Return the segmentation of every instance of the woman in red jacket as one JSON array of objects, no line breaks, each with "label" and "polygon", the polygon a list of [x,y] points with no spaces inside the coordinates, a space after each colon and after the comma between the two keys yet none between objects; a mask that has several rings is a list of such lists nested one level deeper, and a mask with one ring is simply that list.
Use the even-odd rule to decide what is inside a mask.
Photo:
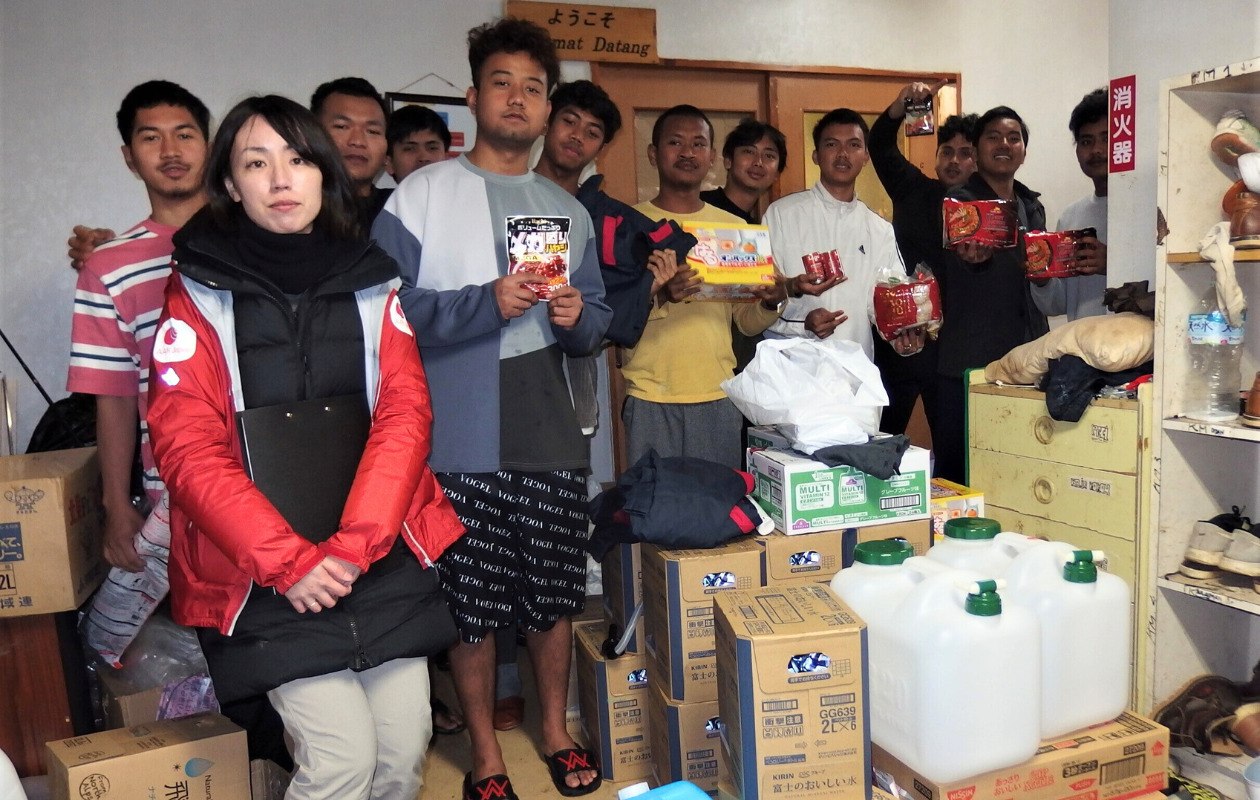
[{"label": "woman in red jacket", "polygon": [[[431,416],[427,387],[414,339],[396,298],[397,266],[358,230],[350,186],[334,146],[309,111],[284,97],[270,96],[242,100],[223,120],[207,168],[209,205],[175,236],[174,268],[153,354],[148,421],[156,457],[170,493],[172,533],[170,575],[173,617],[197,628],[220,702],[267,694],[286,725],[297,767],[288,798],[412,798],[419,792],[423,756],[431,728],[426,660],[455,640],[455,630],[431,565],[463,529],[427,465]],[[349,463],[348,488],[338,493],[331,518],[308,513],[327,499],[330,464]],[[303,455],[268,444],[269,427],[309,436]],[[346,436],[357,416],[362,437]],[[335,409],[336,427],[319,422]]]}]

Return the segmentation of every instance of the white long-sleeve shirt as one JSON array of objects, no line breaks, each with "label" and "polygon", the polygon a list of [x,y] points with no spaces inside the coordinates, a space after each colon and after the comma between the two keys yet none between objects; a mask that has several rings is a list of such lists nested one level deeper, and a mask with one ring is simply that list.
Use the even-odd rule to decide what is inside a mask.
[{"label": "white long-sleeve shirt", "polygon": [[768,334],[783,337],[814,337],[802,324],[807,314],[818,308],[845,312],[849,318],[836,328],[832,336],[859,343],[868,357],[873,355],[873,295],[878,273],[886,264],[904,276],[905,271],[896,243],[892,226],[857,199],[847,202],[837,200],[818,182],[813,188],[786,196],[770,205],[763,220],[770,232],[772,252],[779,270],[789,278],[805,273],[802,255],[837,250],[847,280],[816,297],[808,295],[788,300],[779,320],[770,327]]}]

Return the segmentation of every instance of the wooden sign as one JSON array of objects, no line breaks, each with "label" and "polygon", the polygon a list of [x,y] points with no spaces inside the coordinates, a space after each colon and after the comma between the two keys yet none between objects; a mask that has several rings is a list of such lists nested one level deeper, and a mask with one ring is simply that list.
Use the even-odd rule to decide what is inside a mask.
[{"label": "wooden sign", "polygon": [[655,9],[535,2],[507,0],[506,15],[531,21],[545,28],[551,34],[561,60],[643,63],[658,63]]}]

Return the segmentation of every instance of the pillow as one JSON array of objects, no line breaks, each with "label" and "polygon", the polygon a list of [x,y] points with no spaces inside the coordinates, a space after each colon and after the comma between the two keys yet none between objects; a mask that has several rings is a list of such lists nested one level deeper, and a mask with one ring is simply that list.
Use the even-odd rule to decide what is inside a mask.
[{"label": "pillow", "polygon": [[1154,350],[1154,321],[1142,315],[1127,312],[1077,319],[1058,327],[1034,341],[1016,347],[1000,359],[985,366],[986,381],[1026,385],[1035,384],[1048,370],[1050,361],[1065,355],[1076,355],[1095,368],[1107,372],[1114,372],[1133,368],[1153,358]]}]

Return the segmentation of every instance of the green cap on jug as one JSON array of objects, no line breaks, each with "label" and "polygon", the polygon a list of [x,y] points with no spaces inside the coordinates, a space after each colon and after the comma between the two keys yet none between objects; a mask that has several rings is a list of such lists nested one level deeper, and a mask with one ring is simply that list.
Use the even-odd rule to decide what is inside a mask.
[{"label": "green cap on jug", "polygon": [[1073,554],[1073,560],[1065,564],[1063,574],[1065,581],[1075,583],[1093,583],[1097,581],[1098,571],[1095,562],[1095,552],[1086,550],[1075,550]]},{"label": "green cap on jug", "polygon": [[870,541],[857,544],[854,549],[854,562],[871,565],[888,566],[898,565],[914,555],[913,547],[906,539],[891,539]]},{"label": "green cap on jug", "polygon": [[979,517],[960,517],[947,520],[944,526],[944,535],[949,538],[965,540],[982,540],[995,538],[1001,530],[1001,526],[996,520]]},{"label": "green cap on jug", "polygon": [[1001,599],[997,591],[997,583],[993,580],[983,580],[972,584],[973,589],[967,596],[965,604],[966,613],[976,616],[996,616],[1002,614],[1002,606]]}]

